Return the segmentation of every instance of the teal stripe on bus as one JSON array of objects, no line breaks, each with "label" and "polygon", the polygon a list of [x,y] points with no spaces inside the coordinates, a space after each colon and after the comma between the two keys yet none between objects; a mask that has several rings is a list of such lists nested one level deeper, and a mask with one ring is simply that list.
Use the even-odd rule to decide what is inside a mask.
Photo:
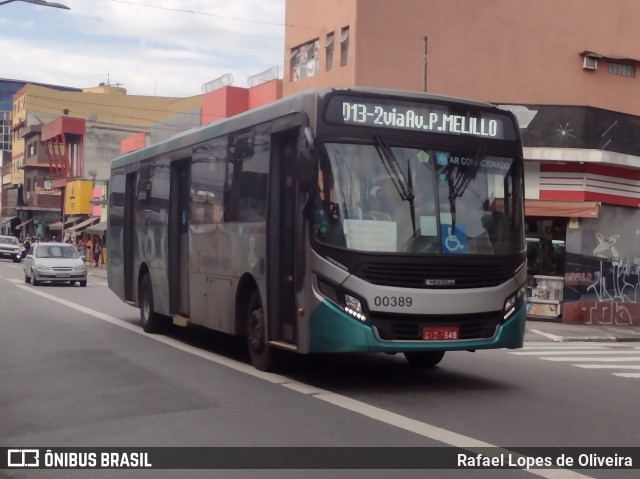
[{"label": "teal stripe on bus", "polygon": [[331,303],[325,300],[318,305],[311,315],[310,320],[310,353],[362,352],[397,352],[427,350],[459,350],[505,348],[522,348],[526,321],[524,305],[515,312],[510,319],[498,327],[497,333],[493,338],[451,343],[453,342],[382,341],[376,338],[371,327],[350,316]]}]

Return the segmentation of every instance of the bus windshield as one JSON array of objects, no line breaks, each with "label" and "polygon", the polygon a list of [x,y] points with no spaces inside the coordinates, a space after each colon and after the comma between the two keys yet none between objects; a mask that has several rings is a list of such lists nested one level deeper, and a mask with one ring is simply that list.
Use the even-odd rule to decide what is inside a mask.
[{"label": "bus windshield", "polygon": [[521,160],[509,157],[486,155],[481,147],[476,151],[452,151],[392,146],[387,147],[381,140],[374,144],[325,143],[322,148],[314,213],[314,235],[317,240],[331,246],[361,251],[387,253],[506,255],[521,253],[525,248],[522,230],[522,205],[523,189]]}]

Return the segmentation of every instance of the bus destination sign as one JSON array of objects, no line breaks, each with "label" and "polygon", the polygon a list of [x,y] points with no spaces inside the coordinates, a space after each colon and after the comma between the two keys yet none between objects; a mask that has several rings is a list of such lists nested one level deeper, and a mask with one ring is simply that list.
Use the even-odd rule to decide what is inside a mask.
[{"label": "bus destination sign", "polygon": [[487,112],[477,109],[471,109],[467,112],[462,113],[451,111],[446,104],[429,104],[412,101],[384,99],[374,99],[363,97],[334,96],[330,100],[326,114],[326,120],[331,123],[399,129],[494,139],[504,139],[515,140],[515,135],[510,118],[506,115]]}]

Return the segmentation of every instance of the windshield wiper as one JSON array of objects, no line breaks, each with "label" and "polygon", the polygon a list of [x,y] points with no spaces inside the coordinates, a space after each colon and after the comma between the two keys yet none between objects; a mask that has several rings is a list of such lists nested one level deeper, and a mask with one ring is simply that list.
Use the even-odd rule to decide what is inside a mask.
[{"label": "windshield wiper", "polygon": [[410,161],[411,160],[407,159],[408,180],[405,179],[404,175],[392,150],[386,143],[382,136],[376,135],[374,139],[376,143],[376,149],[392,181],[402,200],[409,202],[413,232],[414,238],[417,234],[416,229],[415,207],[414,203],[415,197],[413,190],[413,185]]},{"label": "windshield wiper", "polygon": [[[484,157],[484,147],[480,146],[477,150],[473,158],[472,166],[461,170],[458,166],[455,166],[448,171],[448,181],[449,193],[448,197],[450,205],[450,211],[452,219],[452,226],[451,230],[452,234],[455,234],[456,215],[456,199],[462,196],[471,183],[477,176],[479,167],[478,166],[480,159]],[[458,171],[457,177],[454,180],[453,176],[455,171]]]}]

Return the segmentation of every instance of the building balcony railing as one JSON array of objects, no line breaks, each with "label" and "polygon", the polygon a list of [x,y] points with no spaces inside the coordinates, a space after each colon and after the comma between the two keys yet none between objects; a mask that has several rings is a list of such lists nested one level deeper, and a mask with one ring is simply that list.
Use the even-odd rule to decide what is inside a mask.
[{"label": "building balcony railing", "polygon": [[45,158],[32,157],[25,160],[23,168],[26,166],[27,167],[44,167],[49,168],[49,164],[47,159]]},{"label": "building balcony railing", "polygon": [[30,191],[25,193],[25,205],[32,207],[50,207],[61,208],[62,204],[62,197],[60,193],[56,194],[34,191]]}]

